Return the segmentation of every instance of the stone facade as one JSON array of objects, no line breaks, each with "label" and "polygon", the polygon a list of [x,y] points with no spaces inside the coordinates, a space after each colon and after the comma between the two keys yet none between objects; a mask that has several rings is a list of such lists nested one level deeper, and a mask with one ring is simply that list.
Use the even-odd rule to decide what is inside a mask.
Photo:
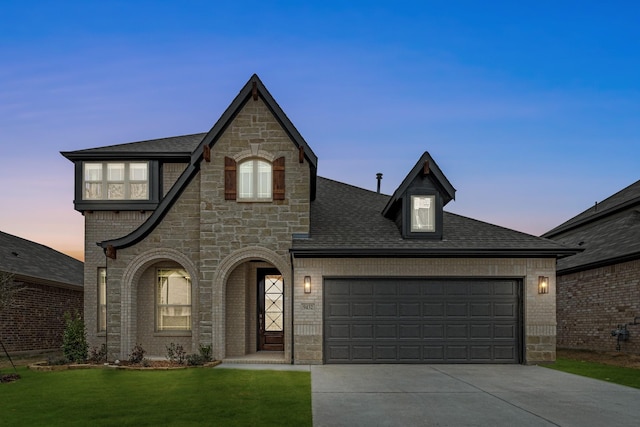
[{"label": "stone facade", "polygon": [[[256,308],[247,311],[252,297],[247,293],[255,279],[254,263],[258,261],[280,270],[287,284],[291,284],[289,250],[293,233],[309,233],[310,171],[308,164],[299,162],[297,149],[281,126],[262,100],[249,100],[212,148],[211,162],[202,162],[199,171],[157,227],[140,243],[118,251],[116,260],[106,258],[95,242],[120,237],[137,228],[148,218],[149,212],[105,212],[85,213],[86,235],[86,250],[85,271],[86,283],[85,304],[90,343],[94,346],[106,341],[112,357],[126,358],[135,344],[141,344],[151,356],[162,356],[166,345],[172,342],[183,344],[188,352],[197,352],[199,345],[212,345],[215,358],[224,358],[227,351],[231,354],[245,354],[251,351],[251,342],[255,342],[255,328],[249,327]],[[193,288],[192,299],[194,311],[191,335],[155,332],[148,324],[155,306],[150,289],[156,269],[167,262],[175,262],[190,273]],[[267,203],[224,200],[224,156],[232,157],[238,162],[250,157],[268,160],[285,157],[285,177],[286,199]],[[97,268],[107,266],[107,336],[97,332]],[[176,180],[184,165],[172,164],[164,168],[164,191]],[[237,300],[244,300],[245,314],[252,317],[238,320]],[[290,352],[290,343],[285,341],[285,358]]]},{"label": "stone facade", "polygon": [[[324,277],[382,277],[386,276],[399,277],[452,277],[521,278],[524,284],[523,301],[525,363],[530,364],[555,361],[555,340],[556,324],[555,301],[555,259],[484,259],[480,258],[468,259],[453,258],[443,259],[338,259],[330,258],[322,259],[302,258],[295,259],[294,294],[295,306],[294,337],[295,359],[296,363],[320,364],[323,360],[323,294],[322,285]],[[549,294],[537,294],[538,279],[540,275],[549,277],[551,282]],[[313,284],[312,294],[305,294],[302,285],[304,276],[310,276]]]},{"label": "stone facade", "polygon": [[52,351],[50,350],[60,351],[62,344],[62,337],[64,329],[64,312],[83,314],[83,293],[81,288],[62,287],[45,284],[41,284],[22,280],[25,289],[17,294],[13,306],[0,314],[0,339],[8,352],[13,354]]},{"label": "stone facade", "polygon": [[620,342],[620,351],[631,353],[640,354],[640,325],[633,325],[635,317],[640,315],[640,259],[608,266],[558,276],[558,346],[562,348],[584,349],[602,351],[616,351],[617,339],[610,333],[620,325],[628,324],[629,340]]}]

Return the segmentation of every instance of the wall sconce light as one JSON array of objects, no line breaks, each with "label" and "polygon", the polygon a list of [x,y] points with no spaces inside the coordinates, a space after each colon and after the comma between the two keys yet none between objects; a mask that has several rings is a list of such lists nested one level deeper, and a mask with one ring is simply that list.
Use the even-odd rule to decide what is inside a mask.
[{"label": "wall sconce light", "polygon": [[311,292],[311,277],[309,276],[305,276],[304,279],[304,293],[306,294],[310,294]]},{"label": "wall sconce light", "polygon": [[547,294],[549,291],[549,278],[544,276],[539,276],[538,279],[538,293],[541,294]]}]

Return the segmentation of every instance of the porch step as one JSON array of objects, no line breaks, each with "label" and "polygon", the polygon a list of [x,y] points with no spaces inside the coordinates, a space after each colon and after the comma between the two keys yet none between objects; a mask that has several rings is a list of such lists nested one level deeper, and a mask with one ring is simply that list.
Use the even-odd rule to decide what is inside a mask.
[{"label": "porch step", "polygon": [[263,352],[241,356],[233,357],[226,358],[222,360],[223,363],[232,364],[288,364],[291,362],[284,358],[284,353],[280,351],[273,351],[271,352]]}]

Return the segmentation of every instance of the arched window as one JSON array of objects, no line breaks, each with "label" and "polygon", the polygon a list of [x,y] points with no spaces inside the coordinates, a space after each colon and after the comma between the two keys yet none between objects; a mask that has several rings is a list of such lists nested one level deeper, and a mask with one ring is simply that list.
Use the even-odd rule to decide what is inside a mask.
[{"label": "arched window", "polygon": [[272,165],[268,161],[257,159],[249,159],[238,164],[238,200],[271,200],[272,196]]},{"label": "arched window", "polygon": [[274,160],[273,163],[263,159],[250,158],[237,163],[233,158],[225,157],[224,178],[225,200],[254,201],[259,201],[285,200],[285,158],[281,157]]}]

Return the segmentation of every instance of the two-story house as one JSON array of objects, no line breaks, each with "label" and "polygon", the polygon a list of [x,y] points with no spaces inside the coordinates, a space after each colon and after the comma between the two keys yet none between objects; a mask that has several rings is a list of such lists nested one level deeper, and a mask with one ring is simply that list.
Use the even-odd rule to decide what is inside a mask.
[{"label": "two-story house", "polygon": [[455,190],[428,152],[423,154],[391,197],[317,176],[318,158],[259,79],[254,74],[209,132],[61,153],[75,164],[75,208],[85,216],[85,317],[91,344],[107,343],[111,357],[125,358],[138,343],[152,356],[163,357],[167,344],[178,343],[195,353],[200,345],[212,345],[214,357],[230,362],[246,359],[298,364],[345,363],[532,363],[555,360],[555,259],[576,252],[561,244],[446,212],[442,208],[454,198]]}]

